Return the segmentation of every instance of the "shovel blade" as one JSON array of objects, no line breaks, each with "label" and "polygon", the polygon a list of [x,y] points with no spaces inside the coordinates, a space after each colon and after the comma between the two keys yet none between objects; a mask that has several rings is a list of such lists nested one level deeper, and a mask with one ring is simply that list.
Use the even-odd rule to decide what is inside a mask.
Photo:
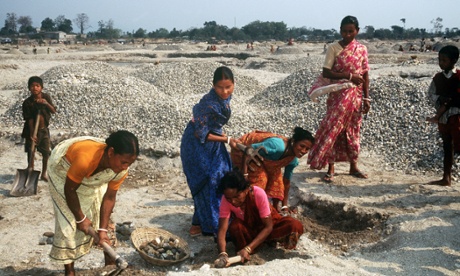
[{"label": "shovel blade", "polygon": [[10,190],[10,195],[15,197],[36,195],[37,193],[38,179],[41,171],[32,170],[28,169],[17,169],[16,175],[13,183],[13,187],[11,191]]}]

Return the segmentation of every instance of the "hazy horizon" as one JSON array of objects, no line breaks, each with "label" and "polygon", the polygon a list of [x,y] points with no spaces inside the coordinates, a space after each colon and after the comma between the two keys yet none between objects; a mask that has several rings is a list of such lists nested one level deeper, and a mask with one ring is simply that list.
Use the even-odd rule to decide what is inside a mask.
[{"label": "hazy horizon", "polygon": [[[453,8],[459,4],[458,0],[433,1],[425,0],[390,0],[373,3],[364,0],[346,1],[337,0],[323,1],[300,1],[291,0],[277,1],[273,0],[259,1],[249,1],[235,0],[230,3],[218,2],[207,0],[182,1],[178,0],[161,1],[155,0],[135,0],[131,1],[115,0],[104,0],[94,1],[88,0],[74,1],[44,0],[0,0],[0,18],[3,28],[7,13],[14,13],[18,16],[31,16],[34,27],[41,27],[41,21],[48,17],[55,20],[60,14],[73,21],[80,12],[88,15],[90,27],[84,32],[97,31],[99,21],[113,20],[115,28],[120,29],[124,32],[132,32],[142,28],[149,32],[164,28],[170,31],[174,28],[184,31],[194,28],[201,28],[205,22],[214,21],[220,25],[239,28],[252,22],[257,21],[284,22],[289,27],[302,27],[326,30],[331,29],[338,30],[342,18],[347,15],[353,15],[357,17],[360,23],[360,27],[372,26],[376,29],[389,29],[395,25],[402,27],[424,29],[428,32],[432,32],[433,28],[431,21],[442,17],[443,32],[447,28],[459,28],[458,11]],[[79,32],[78,27],[73,23],[73,32]],[[404,18],[406,23],[400,20]]]}]

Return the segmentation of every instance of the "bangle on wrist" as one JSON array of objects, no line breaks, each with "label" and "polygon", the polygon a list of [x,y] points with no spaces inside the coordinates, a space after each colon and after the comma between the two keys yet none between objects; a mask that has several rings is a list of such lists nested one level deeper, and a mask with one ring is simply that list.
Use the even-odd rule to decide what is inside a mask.
[{"label": "bangle on wrist", "polygon": [[220,256],[224,255],[224,256],[228,257],[228,253],[224,251],[222,252],[220,252],[218,256]]},{"label": "bangle on wrist", "polygon": [[351,72],[349,76],[349,81],[353,80],[352,79],[352,75],[353,76]]},{"label": "bangle on wrist", "polygon": [[371,102],[371,98],[369,98],[363,97],[362,100],[365,101]]},{"label": "bangle on wrist", "polygon": [[248,246],[247,245],[244,249],[248,252],[249,255],[252,251],[250,247]]},{"label": "bangle on wrist", "polygon": [[248,173],[244,173],[243,176],[245,177],[249,175]]},{"label": "bangle on wrist", "polygon": [[227,144],[230,144],[231,136],[227,136]]},{"label": "bangle on wrist", "polygon": [[83,219],[79,220],[81,221],[76,221],[77,224],[81,223],[86,220],[87,216],[86,218],[86,215],[84,215]]},{"label": "bangle on wrist", "polygon": [[99,227],[98,232],[108,232],[108,230],[104,228],[100,228]]}]

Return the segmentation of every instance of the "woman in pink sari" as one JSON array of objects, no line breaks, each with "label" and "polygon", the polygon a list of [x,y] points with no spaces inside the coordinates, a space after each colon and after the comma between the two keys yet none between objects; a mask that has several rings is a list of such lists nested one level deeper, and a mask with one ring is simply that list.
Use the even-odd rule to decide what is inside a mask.
[{"label": "woman in pink sari", "polygon": [[328,94],[326,115],[323,119],[316,133],[315,143],[309,153],[307,164],[313,169],[323,169],[328,163],[328,170],[323,180],[331,182],[335,174],[334,162],[350,162],[349,174],[359,178],[367,178],[368,176],[360,171],[357,164],[360,147],[360,129],[362,121],[362,114],[366,114],[370,108],[368,66],[367,48],[354,39],[359,31],[358,19],[352,16],[347,16],[342,20],[340,28],[341,40],[330,45],[327,50],[322,74],[311,88],[309,94],[319,90],[324,91],[325,85],[332,92]]}]

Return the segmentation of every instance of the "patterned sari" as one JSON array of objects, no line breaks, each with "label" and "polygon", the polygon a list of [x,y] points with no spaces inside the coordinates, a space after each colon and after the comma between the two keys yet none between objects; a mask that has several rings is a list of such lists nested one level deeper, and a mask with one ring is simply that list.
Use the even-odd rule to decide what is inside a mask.
[{"label": "patterned sari", "polygon": [[[307,162],[312,169],[322,169],[329,163],[348,161],[349,162],[357,162],[360,148],[360,128],[362,121],[361,107],[363,86],[361,85],[347,88],[329,94],[327,101],[327,111],[315,135],[315,143],[309,153]],[[363,75],[369,70],[367,54],[367,48],[355,40],[352,40],[338,55],[331,70],[335,72],[344,72]],[[316,89],[320,83],[324,83],[324,81],[317,81],[310,90]],[[330,80],[330,83],[343,83],[343,80]],[[319,80],[324,79],[320,77]]]},{"label": "patterned sari", "polygon": [[223,100],[212,90],[204,96],[193,108],[193,118],[188,124],[182,137],[180,155],[184,173],[194,201],[194,214],[192,220],[192,225],[200,225],[203,233],[211,234],[217,233],[220,201],[221,197],[217,195],[216,191],[219,183],[224,174],[232,169],[230,157],[228,152],[224,143],[205,140],[210,133],[218,135],[223,135],[222,127],[228,122],[231,114],[230,103],[230,98]]},{"label": "patterned sari", "polygon": [[[261,167],[251,164],[255,171],[248,170],[248,180],[251,185],[255,185],[264,189],[267,194],[270,198],[274,198],[282,200],[284,197],[284,186],[282,169],[292,162],[295,156],[289,156],[278,160],[271,160],[265,159],[262,163]],[[255,131],[246,134],[239,138],[244,145],[248,146],[256,143],[260,143],[268,138],[278,137],[286,141],[289,139],[269,132]],[[232,148],[231,153],[232,162],[235,167],[241,167],[243,160],[243,153],[239,150],[233,150]]]}]

